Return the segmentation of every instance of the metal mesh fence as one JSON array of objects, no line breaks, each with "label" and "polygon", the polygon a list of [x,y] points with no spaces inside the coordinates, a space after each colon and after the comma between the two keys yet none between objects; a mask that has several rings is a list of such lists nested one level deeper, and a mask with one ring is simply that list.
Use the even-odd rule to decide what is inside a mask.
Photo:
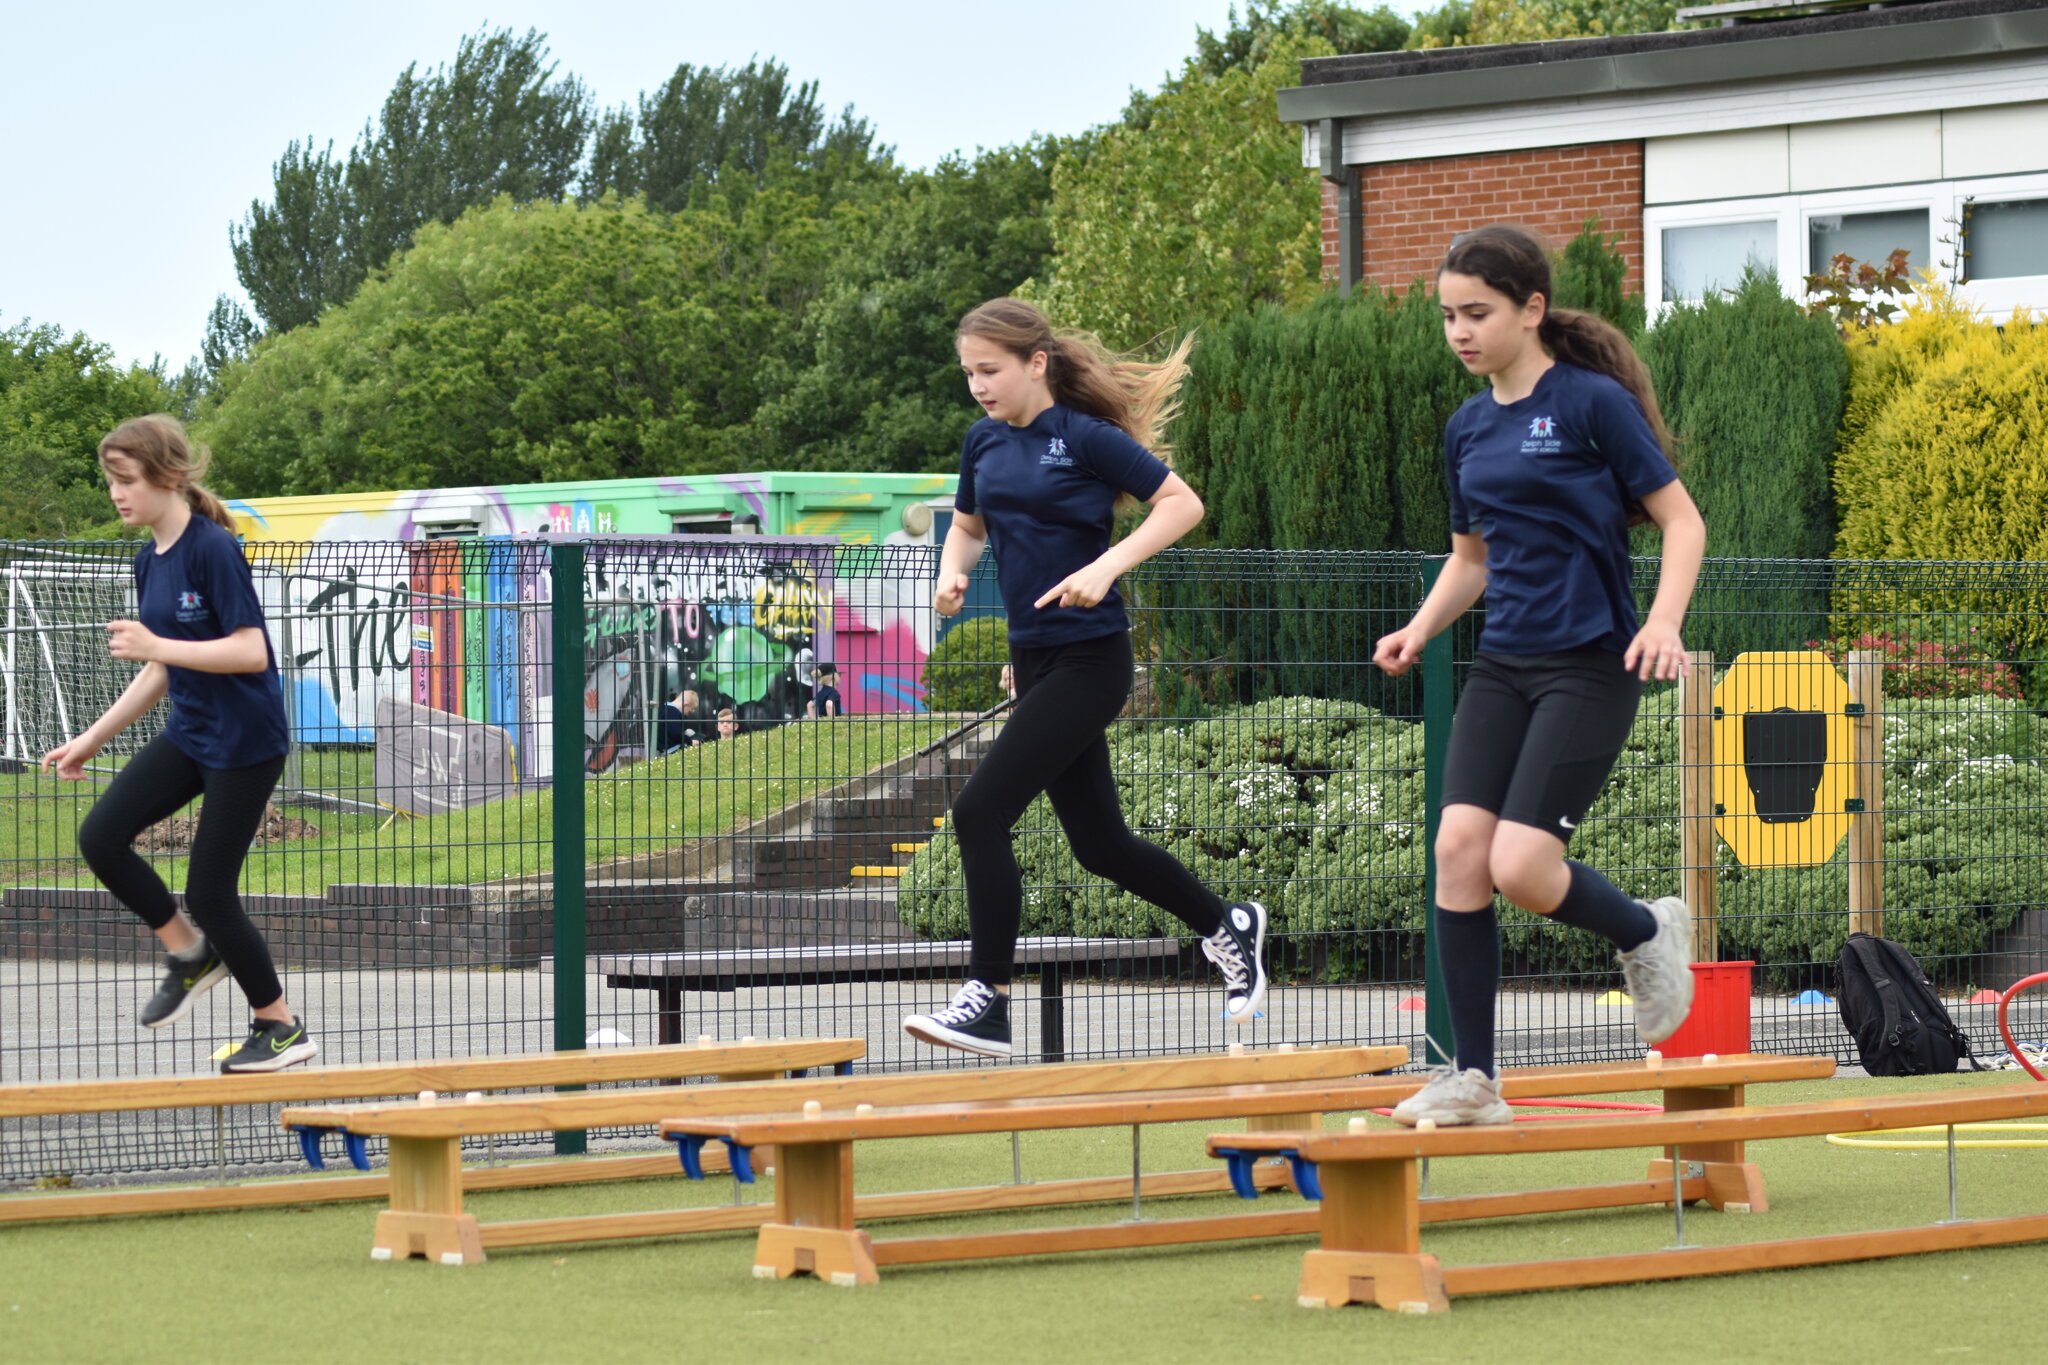
[{"label": "metal mesh fence", "polygon": [[[965,898],[945,811],[1004,719],[991,564],[984,560],[960,618],[932,615],[935,548],[763,537],[526,538],[252,545],[295,747],[241,886],[326,1061],[374,1061],[740,1036],[859,1035],[875,1066],[973,1064],[909,1044],[900,1017],[943,1003],[965,968]],[[1831,1005],[1833,958],[1854,918],[1915,950],[1983,1052],[1997,1051],[1987,1007],[1968,997],[2048,966],[2048,775],[2040,770],[2043,578],[2036,566],[1713,562],[1702,577],[1686,636],[1717,662],[1704,688],[1651,687],[1617,772],[1572,847],[1635,894],[1705,899],[1703,941],[1718,958],[1749,960],[1756,1045],[1855,1057]],[[1369,663],[1374,640],[1406,621],[1436,568],[1418,555],[1173,550],[1126,577],[1140,675],[1109,744],[1127,818],[1228,899],[1261,899],[1274,915],[1267,1015],[1247,1030],[1224,1024],[1217,977],[1174,917],[1082,872],[1042,799],[1014,833],[1028,892],[1015,1014],[1020,1058],[1099,1057],[1276,1043],[1398,1042],[1425,1056],[1425,932],[1435,774],[1478,618],[1445,633],[1415,675],[1390,680]],[[131,676],[105,653],[103,622],[132,609],[128,546],[0,546],[9,599],[0,805],[0,1081],[192,1072],[239,1036],[244,1013],[227,988],[162,1035],[134,1022],[160,968],[151,938],[77,860],[75,827],[102,783],[162,718],[146,718],[74,785],[36,774],[39,755],[89,723]],[[271,1110],[235,1114],[105,1115],[11,1123],[0,1134],[0,1184],[258,1167],[288,1158]],[[1610,951],[1589,937],[1510,909],[1500,1052],[1508,1064],[1620,1058],[1639,1052]],[[1865,700],[1788,694],[1789,721],[1752,722],[1727,698],[1737,653],[1805,651],[1812,644],[1839,688],[1861,677]],[[1806,821],[1771,806],[1770,839],[1843,826],[1810,864],[1760,867],[1737,856],[1730,823],[1816,767]],[[189,812],[140,842],[173,889],[180,886]],[[1750,725],[1746,767],[1729,768],[1730,726]],[[1859,724],[1879,737],[1875,759],[1837,737]],[[1826,743],[1810,754],[1797,713],[1819,714]],[[813,718],[815,688],[834,679],[841,705]],[[2021,1032],[2044,1030],[2038,1005],[2015,1010]],[[1719,734],[1712,773],[1697,745]]]}]

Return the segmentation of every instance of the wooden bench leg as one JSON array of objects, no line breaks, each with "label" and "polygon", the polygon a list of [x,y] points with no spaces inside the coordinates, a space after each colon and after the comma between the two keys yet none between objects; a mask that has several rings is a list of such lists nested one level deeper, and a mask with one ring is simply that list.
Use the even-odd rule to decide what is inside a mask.
[{"label": "wooden bench leg", "polygon": [[1320,1224],[1321,1248],[1306,1253],[1297,1300],[1306,1307],[1331,1307],[1368,1302],[1388,1310],[1412,1313],[1443,1312],[1450,1307],[1438,1258],[1420,1252],[1419,1169],[1414,1159],[1324,1162],[1319,1171],[1324,1193]]},{"label": "wooden bench leg", "polygon": [[[1729,1213],[1763,1213],[1769,1208],[1760,1167],[1745,1160],[1745,1143],[1738,1141],[1690,1144],[1677,1149],[1680,1162],[1700,1164],[1706,1184],[1705,1202],[1712,1208]],[[1663,1101],[1667,1112],[1686,1112],[1742,1106],[1744,1099],[1744,1087],[1739,1085],[1715,1088],[1666,1090]],[[1660,1158],[1649,1163],[1648,1179],[1671,1180],[1671,1162]]]},{"label": "wooden bench leg", "polygon": [[783,1279],[805,1272],[842,1287],[879,1281],[870,1237],[854,1226],[852,1143],[848,1142],[784,1144],[779,1148],[776,1181],[777,1221],[763,1226],[759,1235],[753,1273],[758,1277]]},{"label": "wooden bench leg", "polygon": [[485,1257],[475,1216],[463,1213],[461,1157],[459,1139],[392,1137],[389,1146],[389,1186],[391,1207],[377,1219],[371,1256],[378,1260],[407,1259],[416,1255],[444,1265],[480,1263]]}]

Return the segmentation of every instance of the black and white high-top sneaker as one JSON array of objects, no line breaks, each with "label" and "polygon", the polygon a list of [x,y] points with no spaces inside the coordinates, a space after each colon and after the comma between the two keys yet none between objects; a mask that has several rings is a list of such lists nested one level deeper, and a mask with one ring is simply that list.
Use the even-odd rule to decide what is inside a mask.
[{"label": "black and white high-top sneaker", "polygon": [[1012,1053],[1008,997],[980,980],[971,979],[963,985],[944,1009],[927,1014],[912,1014],[903,1020],[904,1032],[922,1041],[987,1056],[1009,1057]]},{"label": "black and white high-top sneaker", "polygon": [[1215,933],[1201,941],[1202,952],[1223,972],[1226,997],[1226,1018],[1236,1024],[1250,1023],[1257,1017],[1267,989],[1267,973],[1262,959],[1268,919],[1266,908],[1258,902],[1231,903],[1226,909],[1223,925]]}]

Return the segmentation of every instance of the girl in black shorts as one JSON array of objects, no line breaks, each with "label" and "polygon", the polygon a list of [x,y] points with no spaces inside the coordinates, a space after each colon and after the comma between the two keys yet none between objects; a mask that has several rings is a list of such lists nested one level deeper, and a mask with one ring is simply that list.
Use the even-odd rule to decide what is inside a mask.
[{"label": "girl in black shorts", "polygon": [[[1622,333],[1597,317],[1549,307],[1550,269],[1542,244],[1524,230],[1496,224],[1456,237],[1436,279],[1447,340],[1467,368],[1491,384],[1454,413],[1444,434],[1454,547],[1442,573],[1410,624],[1378,641],[1374,661],[1389,674],[1402,674],[1421,657],[1425,643],[1485,595],[1486,621],[1452,728],[1436,852],[1438,896],[1433,923],[1452,1019],[1455,1062],[1394,1111],[1396,1120],[1444,1125],[1508,1122],[1512,1114],[1498,1092],[1493,1043],[1501,954],[1494,891],[1525,909],[1601,934],[1618,948],[1639,1034],[1651,1046],[1673,1033],[1691,1008],[1690,922],[1682,900],[1637,901],[1565,853],[1570,834],[1598,794],[1628,734],[1644,681],[1676,679],[1686,666],[1680,628],[1705,548],[1705,525],[1667,458],[1668,440],[1647,373]],[[1644,516],[1663,534],[1662,572],[1647,621],[1636,620],[1628,544],[1628,524]]]},{"label": "girl in black shorts", "polygon": [[[1256,1018],[1267,982],[1261,959],[1267,912],[1255,902],[1225,904],[1170,854],[1130,832],[1121,813],[1104,732],[1129,695],[1134,671],[1128,619],[1115,585],[1119,575],[1181,538],[1204,514],[1199,497],[1153,453],[1186,367],[1187,344],[1158,366],[1113,360],[1089,337],[1053,333],[1043,313],[1015,299],[997,299],[965,316],[956,343],[972,395],[987,413],[964,440],[954,518],[943,549],[933,606],[940,615],[956,615],[985,544],[994,546],[1018,696],[1011,715],[952,807],[970,910],[970,978],[944,1009],[905,1018],[905,1032],[924,1041],[996,1057],[1011,1055],[1008,997],[1022,905],[1021,877],[1010,846],[1010,830],[1038,793],[1045,791],[1082,867],[1171,912],[1191,927],[1225,978],[1226,1018],[1242,1024]],[[1113,511],[1121,496],[1145,501],[1151,511],[1125,539],[1110,546]]]},{"label": "girl in black shorts", "polygon": [[[238,901],[239,873],[284,765],[289,740],[282,695],[259,600],[225,505],[198,482],[206,461],[174,418],[157,414],[124,422],[101,442],[98,454],[115,508],[125,525],[148,527],[154,539],[134,556],[138,619],[109,622],[110,653],[142,665],[131,684],[87,730],[44,755],[41,766],[68,780],[83,780],[84,766],[105,744],[169,696],[173,706],[163,728],[116,774],[78,828],[80,852],[102,883],[150,926],[166,953],[166,976],[140,1012],[144,1028],[164,1028],[182,1020],[202,994],[232,974],[254,1015],[246,1040],[221,1064],[224,1072],[270,1072],[307,1060],[319,1050],[285,998],[267,944]],[[203,796],[189,854],[183,914],[160,877],[132,847],[136,835]]]}]

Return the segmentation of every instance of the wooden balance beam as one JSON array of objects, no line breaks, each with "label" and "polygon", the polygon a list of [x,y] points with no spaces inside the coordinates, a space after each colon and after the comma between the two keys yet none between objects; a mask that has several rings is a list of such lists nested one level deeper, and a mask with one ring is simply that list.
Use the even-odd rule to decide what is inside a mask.
[{"label": "wooden balance beam", "polygon": [[[805,1272],[846,1285],[875,1282],[879,1266],[1308,1234],[1318,1230],[1320,1214],[1314,1205],[1282,1212],[1010,1232],[873,1242],[857,1223],[869,1214],[868,1202],[853,1195],[853,1143],[865,1140],[1246,1118],[1258,1129],[1284,1130],[1291,1114],[1348,1111],[1396,1103],[1419,1088],[1423,1078],[1409,1076],[1205,1086],[1118,1095],[982,1099],[954,1097],[951,1102],[887,1107],[813,1095],[816,1109],[736,1118],[672,1118],[661,1129],[690,1148],[718,1139],[728,1147],[735,1176],[751,1180],[749,1152],[772,1144],[777,1160],[774,1220],[761,1225],[754,1273],[778,1279]],[[1703,1111],[1740,1102],[1745,1083],[1824,1077],[1835,1069],[1830,1058],[1741,1056],[1712,1062],[1684,1060],[1619,1066],[1530,1068],[1503,1076],[1506,1093],[1523,1097],[1661,1090],[1675,1110]],[[1669,1199],[1669,1180],[1522,1195],[1529,1207],[1579,1208]],[[1711,1148],[1716,1163],[1736,1167],[1716,1185],[1761,1206],[1761,1183],[1737,1142]],[[1705,1177],[1685,1182],[1691,1197],[1708,1197],[1710,1183]]]},{"label": "wooden balance beam", "polygon": [[[272,1073],[129,1078],[0,1085],[0,1119],[88,1113],[233,1107],[269,1103],[437,1092],[454,1096],[494,1090],[707,1076],[762,1077],[815,1067],[847,1068],[866,1053],[861,1039],[801,1039],[698,1046],[613,1049],[294,1069]],[[0,1198],[0,1223],[377,1199],[389,1194],[388,1178],[375,1175]],[[514,1188],[644,1177],[671,1169],[668,1157],[646,1155],[614,1159],[541,1162],[460,1172],[466,1189]],[[297,1136],[310,1165],[322,1169],[318,1138],[329,1125],[314,1124]],[[351,1164],[367,1172],[369,1162],[358,1138],[347,1143]]]},{"label": "wooden balance beam", "polygon": [[[1998,1088],[1510,1125],[1393,1131],[1218,1134],[1208,1140],[1211,1154],[1286,1153],[1315,1166],[1322,1193],[1321,1247],[1306,1254],[1298,1295],[1303,1306],[1334,1307],[1355,1302],[1415,1313],[1446,1311],[1450,1296],[1644,1281],[1872,1259],[1932,1251],[2048,1240],[2048,1214],[1962,1222],[1954,1217],[1933,1225],[1717,1247],[1676,1246],[1629,1255],[1446,1268],[1420,1248],[1419,1163],[1437,1157],[1662,1147],[1676,1161],[1690,1149],[1771,1139],[2034,1117],[2048,1113],[2048,1087],[2031,1083]],[[1663,1180],[1664,1202],[1673,1202],[1669,1175]]]},{"label": "wooden balance beam", "polygon": [[[488,1247],[621,1239],[757,1227],[770,1216],[766,1205],[741,1205],[480,1224],[462,1209],[462,1189],[450,1173],[459,1170],[461,1138],[481,1135],[650,1124],[683,1116],[723,1117],[829,1101],[851,1110],[855,1105],[1117,1094],[1235,1081],[1306,1081],[1374,1074],[1407,1062],[1402,1047],[1329,1048],[944,1071],[503,1098],[475,1103],[400,1103],[286,1110],[280,1118],[286,1126],[317,1124],[390,1139],[391,1208],[379,1217],[370,1255],[378,1259],[425,1258],[448,1265],[481,1261]],[[1130,1186],[1118,1180],[1087,1180],[876,1197],[861,1206],[868,1217],[907,1217],[937,1212],[1033,1206],[1117,1197]],[[1227,1189],[1221,1172],[1200,1171],[1148,1178],[1155,1193]],[[1302,1110],[1278,1122],[1299,1129],[1312,1113]],[[663,1160],[663,1171],[678,1171],[673,1159]],[[689,1148],[684,1168],[698,1156]]]}]

